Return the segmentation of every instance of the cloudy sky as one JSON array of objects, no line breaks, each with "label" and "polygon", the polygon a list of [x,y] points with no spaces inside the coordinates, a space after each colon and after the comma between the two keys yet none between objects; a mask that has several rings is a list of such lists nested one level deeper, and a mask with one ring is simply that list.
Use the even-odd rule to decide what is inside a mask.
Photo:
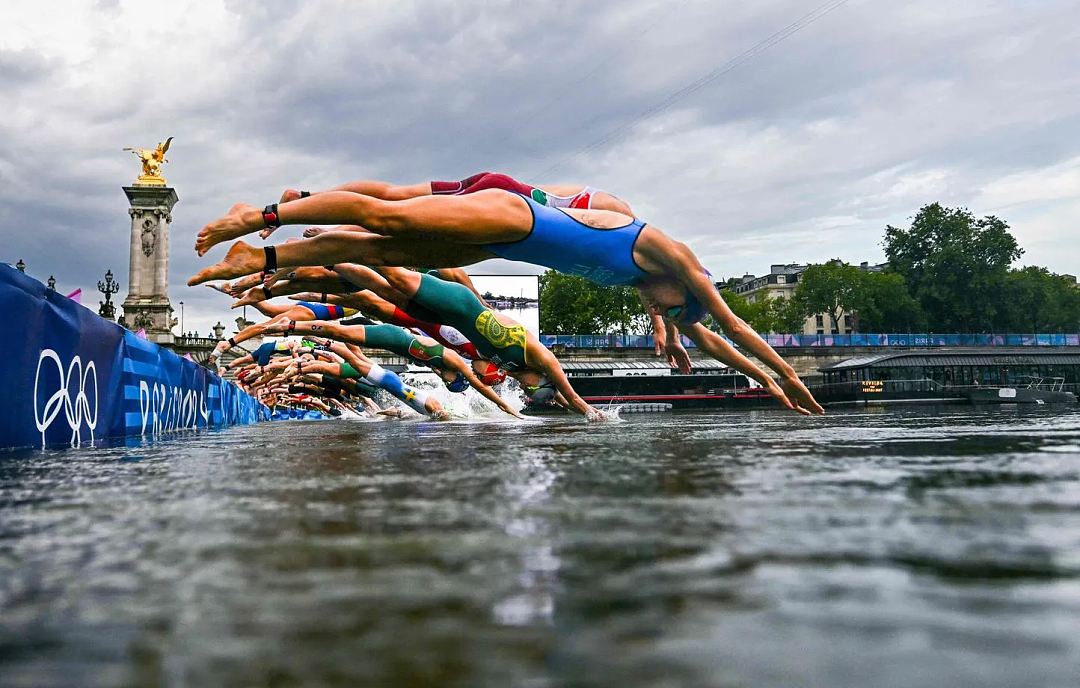
[{"label": "cloudy sky", "polygon": [[115,1],[8,3],[0,32],[0,262],[26,261],[29,273],[43,280],[54,273],[62,290],[92,290],[107,268],[119,275],[126,294],[129,220],[121,187],[134,181],[139,164],[122,146],[148,147],[175,135],[165,174],[180,196],[172,229],[171,299],[185,302],[185,328],[206,333],[214,321],[234,318],[223,295],[184,286],[186,278],[225,250],[197,259],[192,248],[196,231],[237,202],[269,203],[287,186],[315,189],[362,177],[409,183],[495,169],[535,183],[582,182],[610,190],[629,201],[641,217],[691,245],[715,276],[763,273],[772,262],[883,261],[880,242],[885,224],[902,224],[923,204],[938,201],[1004,217],[1027,252],[1021,262],[1076,274],[1080,243],[1080,4],[1073,0],[854,0],[645,120],[639,116],[820,6],[825,0],[556,0],[528,3],[499,0]]}]

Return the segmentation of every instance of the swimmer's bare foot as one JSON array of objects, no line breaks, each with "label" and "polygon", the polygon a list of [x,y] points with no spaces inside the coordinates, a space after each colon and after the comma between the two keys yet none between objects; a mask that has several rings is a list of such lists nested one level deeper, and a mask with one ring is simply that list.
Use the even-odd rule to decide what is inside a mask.
[{"label": "swimmer's bare foot", "polygon": [[240,277],[257,273],[265,267],[265,255],[263,250],[241,241],[235,243],[229,250],[223,260],[216,264],[204,269],[188,280],[188,286],[194,286],[208,281]]},{"label": "swimmer's bare foot", "polygon": [[299,190],[291,189],[286,189],[282,194],[279,200],[279,203],[285,203],[297,200],[301,198],[301,193]]},{"label": "swimmer's bare foot", "polygon": [[285,333],[289,328],[290,324],[295,322],[288,318],[282,318],[268,323],[263,326],[263,334],[274,334]]},{"label": "swimmer's bare foot", "polygon": [[229,307],[232,309],[240,308],[248,305],[252,305],[267,300],[266,294],[261,286],[259,287],[254,287],[241,294],[240,298]]},{"label": "swimmer's bare foot", "polygon": [[329,228],[313,227],[309,227],[304,229],[302,235],[306,238],[311,238],[327,232],[331,230]]},{"label": "swimmer's bare foot", "polygon": [[224,216],[204,226],[197,236],[195,248],[200,257],[216,244],[248,234],[265,227],[265,221],[261,210],[253,206],[245,204],[237,204]]},{"label": "swimmer's bare foot", "polygon": [[270,289],[279,282],[285,280],[285,281],[293,279],[296,277],[296,270],[278,270],[272,273],[263,273],[263,285],[265,288]]},{"label": "swimmer's bare foot", "polygon": [[235,297],[230,290],[230,282],[224,282],[219,285],[214,283],[206,283],[204,286],[208,287],[214,290],[229,296]]}]

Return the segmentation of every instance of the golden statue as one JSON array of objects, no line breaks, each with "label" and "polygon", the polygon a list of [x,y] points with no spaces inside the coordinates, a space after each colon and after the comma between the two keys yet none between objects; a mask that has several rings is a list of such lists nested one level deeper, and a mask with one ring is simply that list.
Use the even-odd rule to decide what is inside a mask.
[{"label": "golden statue", "polygon": [[123,148],[124,151],[131,151],[139,157],[142,165],[142,172],[134,184],[139,185],[166,186],[166,180],[160,175],[163,164],[169,162],[164,156],[169,149],[173,137],[169,137],[164,143],[159,142],[156,148],[152,150],[137,148]]}]

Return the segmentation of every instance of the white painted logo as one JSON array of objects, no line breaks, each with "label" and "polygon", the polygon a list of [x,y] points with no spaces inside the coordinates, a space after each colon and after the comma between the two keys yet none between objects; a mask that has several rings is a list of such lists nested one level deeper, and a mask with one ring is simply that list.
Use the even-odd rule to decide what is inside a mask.
[{"label": "white painted logo", "polygon": [[174,387],[170,390],[168,386],[159,382],[148,383],[145,379],[139,381],[139,394],[141,418],[141,435],[147,434],[148,423],[152,435],[179,429],[193,429],[197,427],[198,418],[202,418],[204,424],[208,424],[209,412],[205,393]]},{"label": "white painted logo", "polygon": [[[62,410],[72,432],[70,441],[73,446],[82,442],[82,428],[85,423],[90,433],[90,441],[93,442],[98,418],[98,385],[95,362],[90,361],[86,364],[85,369],[79,356],[74,356],[67,368],[66,374],[59,355],[53,349],[45,349],[40,354],[35,376],[34,395],[34,409],[36,426],[42,437],[42,445],[45,446],[45,433],[57,419]],[[39,395],[43,365],[47,359],[55,364],[59,382],[58,389],[48,399],[43,408],[39,408]],[[92,411],[90,391],[92,381]],[[73,391],[73,383],[78,385]]]}]

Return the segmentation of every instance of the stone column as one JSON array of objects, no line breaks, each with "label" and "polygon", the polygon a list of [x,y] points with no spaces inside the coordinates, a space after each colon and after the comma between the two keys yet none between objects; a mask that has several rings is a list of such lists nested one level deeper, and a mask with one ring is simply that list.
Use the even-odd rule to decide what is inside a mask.
[{"label": "stone column", "polygon": [[175,324],[168,295],[169,235],[172,208],[178,200],[175,190],[168,186],[135,185],[123,188],[131,206],[129,210],[132,223],[129,275],[129,292],[123,304],[125,321],[132,330],[145,329],[149,340],[161,344],[172,344],[175,338],[170,328]]}]

